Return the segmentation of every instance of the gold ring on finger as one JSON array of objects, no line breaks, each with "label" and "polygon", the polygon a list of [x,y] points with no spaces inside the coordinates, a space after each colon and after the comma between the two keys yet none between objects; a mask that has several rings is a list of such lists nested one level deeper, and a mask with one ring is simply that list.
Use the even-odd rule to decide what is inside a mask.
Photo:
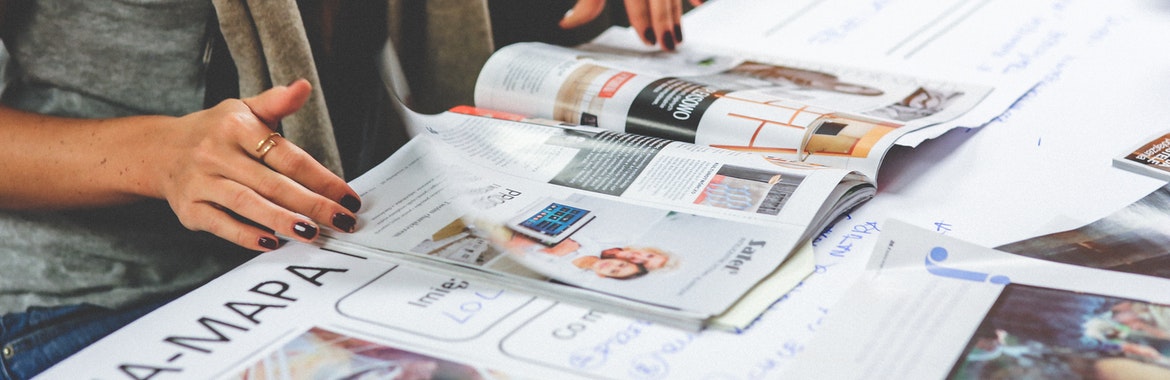
[{"label": "gold ring on finger", "polygon": [[264,156],[275,146],[277,145],[276,137],[281,137],[281,133],[274,132],[269,134],[266,138],[260,141],[257,145],[255,150],[258,154],[258,159],[263,160]]}]

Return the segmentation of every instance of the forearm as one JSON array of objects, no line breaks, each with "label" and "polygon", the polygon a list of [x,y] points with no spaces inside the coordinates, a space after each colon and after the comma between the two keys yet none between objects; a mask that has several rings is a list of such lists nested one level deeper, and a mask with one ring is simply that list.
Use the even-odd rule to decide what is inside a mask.
[{"label": "forearm", "polygon": [[274,132],[279,121],[301,108],[312,90],[307,80],[298,80],[288,86],[279,86],[247,99],[229,99],[211,108],[179,117],[143,116],[95,120],[50,117],[0,107],[0,203],[0,209],[54,209],[102,206],[127,202],[144,197],[165,199],[185,227],[193,230],[206,231],[253,250],[270,250],[278,247],[277,233],[307,241],[315,239],[323,223],[345,233],[356,229],[355,213],[360,207],[360,198],[346,183],[298,147]]},{"label": "forearm", "polygon": [[151,167],[160,163],[156,144],[150,137],[168,117],[150,116],[109,119],[77,119],[54,117],[0,107],[0,157],[0,193],[0,209],[58,209],[103,206],[128,202],[147,196],[158,196],[149,178]]}]

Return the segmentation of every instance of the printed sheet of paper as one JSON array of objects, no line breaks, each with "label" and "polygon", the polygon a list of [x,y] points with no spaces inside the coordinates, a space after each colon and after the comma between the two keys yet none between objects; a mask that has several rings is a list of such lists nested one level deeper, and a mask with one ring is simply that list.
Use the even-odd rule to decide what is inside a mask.
[{"label": "printed sheet of paper", "polygon": [[[50,378],[80,374],[106,379],[276,378],[289,373],[335,378],[357,375],[385,377],[406,372],[426,378],[490,379],[523,378],[672,378],[681,374],[725,378],[754,378],[770,374],[793,357],[815,326],[795,325],[756,329],[740,334],[710,331],[697,334],[539,298],[489,284],[416,269],[406,264],[333,252],[294,242],[258,258],[113,334],[43,374]],[[774,324],[787,318],[815,320],[822,310],[792,310],[778,304],[759,324]],[[717,365],[711,365],[711,355],[721,352],[742,352],[721,357]],[[798,290],[787,297],[803,298]]]},{"label": "printed sheet of paper", "polygon": [[1161,100],[1170,95],[1170,81],[1164,73],[1165,62],[1170,62],[1170,50],[1146,48],[1144,41],[1170,36],[1170,12],[1152,10],[1141,14],[1126,13],[1126,21],[1080,57],[1057,65],[1048,78],[993,123],[979,129],[954,131],[912,149],[894,149],[883,165],[878,195],[852,216],[877,221],[891,216],[980,244],[995,246],[1086,224],[1118,210],[1162,186],[1164,182],[1113,167],[1112,159],[1141,139],[1163,131],[1170,113]]},{"label": "printed sheet of paper", "polygon": [[[886,66],[916,73],[933,73],[942,78],[983,78],[996,84],[996,92],[982,105],[995,114],[1003,111],[1049,74],[1050,70],[1104,36],[1124,19],[1129,3],[1055,0],[1021,2],[1008,0],[946,1],[899,0],[870,2],[846,0],[823,1],[720,0],[689,13],[684,19],[689,44],[738,51],[868,67]],[[901,145],[913,146],[944,131],[925,130],[898,140]],[[958,125],[977,127],[988,121],[984,112],[973,112]]]},{"label": "printed sheet of paper", "polygon": [[787,375],[791,378],[859,379],[864,378],[995,378],[997,373],[1026,378],[1163,378],[1170,375],[1170,309],[1170,280],[1027,258],[985,248],[891,220],[886,224],[867,272],[826,318],[824,331],[815,338]]},{"label": "printed sheet of paper", "polygon": [[[1170,80],[1163,73],[1170,56],[1165,50],[1146,48],[1147,41],[1170,37],[1170,12],[1153,6],[1140,12],[1121,8],[1118,24],[1104,32],[1088,51],[1061,61],[1027,95],[994,122],[979,129],[953,131],[912,149],[894,149],[884,162],[877,196],[831,229],[816,242],[819,269],[827,274],[845,276],[860,270],[875,248],[875,235],[858,232],[884,229],[886,219],[895,218],[938,233],[990,247],[1081,227],[1130,205],[1166,183],[1112,167],[1111,160],[1138,140],[1163,130],[1170,113],[1158,100],[1170,96]],[[1084,94],[1103,94],[1091,100]]]}]

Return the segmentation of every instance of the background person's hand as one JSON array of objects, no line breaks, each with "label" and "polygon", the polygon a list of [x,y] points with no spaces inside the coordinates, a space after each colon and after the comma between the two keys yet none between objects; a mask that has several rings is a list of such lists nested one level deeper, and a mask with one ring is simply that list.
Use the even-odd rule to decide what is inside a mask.
[{"label": "background person's hand", "polygon": [[[682,0],[623,0],[631,27],[637,31],[643,42],[649,45],[658,45],[662,50],[673,51],[678,43],[684,41],[681,28]],[[604,9],[607,0],[578,0],[572,9],[568,11],[560,23],[560,27],[564,29],[572,29],[585,24],[597,18]],[[688,0],[692,6],[699,6],[704,0]]]},{"label": "background person's hand", "polygon": [[227,100],[209,109],[186,115],[167,127],[171,133],[157,152],[171,158],[156,165],[154,188],[159,196],[167,200],[183,225],[189,229],[208,232],[247,248],[264,251],[277,248],[279,244],[274,232],[304,241],[315,239],[322,224],[346,233],[354,231],[356,219],[353,214],[360,206],[360,199],[347,184],[291,142],[273,134],[279,120],[293,113],[303,105],[312,89],[307,81],[299,80],[287,86],[276,87],[251,98]]}]

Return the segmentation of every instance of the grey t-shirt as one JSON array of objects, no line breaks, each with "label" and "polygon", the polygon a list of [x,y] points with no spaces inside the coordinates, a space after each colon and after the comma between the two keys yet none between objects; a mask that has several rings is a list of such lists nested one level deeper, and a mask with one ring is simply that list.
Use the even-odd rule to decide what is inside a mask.
[{"label": "grey t-shirt", "polygon": [[[208,23],[213,14],[210,0],[32,0],[27,12],[19,18],[28,22],[6,24],[4,44],[10,54],[2,100],[7,106],[45,114],[88,118],[149,114],[182,115],[202,108],[204,61]],[[30,306],[51,306],[84,302],[115,307],[151,296],[190,289],[249,259],[252,254],[209,234],[185,230],[165,202],[152,200],[106,209],[57,212],[22,212],[0,211],[0,314],[23,311]]]}]

